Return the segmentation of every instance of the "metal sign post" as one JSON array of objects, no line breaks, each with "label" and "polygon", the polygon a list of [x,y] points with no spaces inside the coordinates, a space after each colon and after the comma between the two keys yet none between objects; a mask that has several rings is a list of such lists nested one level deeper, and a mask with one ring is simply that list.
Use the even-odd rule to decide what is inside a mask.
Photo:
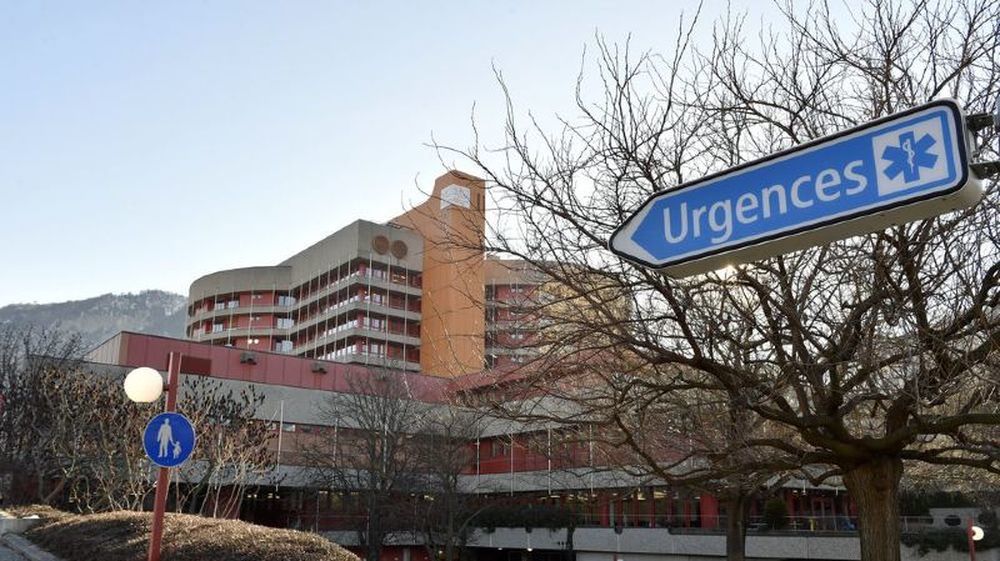
[{"label": "metal sign post", "polygon": [[176,413],[178,386],[182,354],[170,352],[167,379],[165,388],[166,393],[165,412],[154,417],[144,430],[143,447],[153,464],[160,466],[156,484],[153,518],[148,553],[148,561],[159,561],[163,531],[163,526],[169,482],[169,468],[181,465],[191,454],[195,445],[195,432],[190,422],[182,415]]}]

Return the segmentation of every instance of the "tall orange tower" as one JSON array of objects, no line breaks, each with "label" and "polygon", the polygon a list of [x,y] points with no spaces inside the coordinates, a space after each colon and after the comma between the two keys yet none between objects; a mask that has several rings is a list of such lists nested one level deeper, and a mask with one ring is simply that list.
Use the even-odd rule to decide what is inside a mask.
[{"label": "tall orange tower", "polygon": [[432,194],[426,201],[392,220],[394,224],[414,230],[424,237],[421,325],[421,371],[428,375],[451,377],[482,370],[484,363],[484,257],[482,249],[485,224],[485,180],[455,170],[436,179]]}]

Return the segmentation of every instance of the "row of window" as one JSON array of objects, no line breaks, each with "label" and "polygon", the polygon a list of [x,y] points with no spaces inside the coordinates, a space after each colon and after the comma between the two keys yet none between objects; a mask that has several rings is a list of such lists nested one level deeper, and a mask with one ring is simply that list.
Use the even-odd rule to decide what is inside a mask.
[{"label": "row of window", "polygon": [[419,288],[421,284],[421,273],[408,272],[404,269],[395,269],[391,271],[377,267],[371,267],[361,263],[354,263],[353,266],[347,267],[343,266],[317,277],[293,290],[303,298],[322,291],[345,280],[353,278],[369,278],[401,285],[406,285]]},{"label": "row of window", "polygon": [[[239,298],[231,298],[229,299],[217,300],[211,303],[213,307],[208,311],[215,311],[229,309],[236,309],[242,307]],[[292,296],[286,295],[278,295],[276,305],[280,307],[291,307],[296,303],[296,299]],[[263,294],[251,294],[251,300],[258,300],[262,298]],[[201,313],[203,308],[199,307],[194,310],[195,314]]]},{"label": "row of window", "polygon": [[[293,327],[295,323],[294,319],[290,318],[276,318],[273,327],[280,329],[287,329]],[[255,327],[252,323],[260,320],[260,316],[255,316],[249,319],[249,325],[241,327],[234,323],[229,325],[228,329],[250,329]],[[227,330],[227,326],[224,322],[216,322],[211,325],[210,333],[219,333]],[[193,335],[201,335],[204,331],[201,327],[193,330]],[[263,328],[260,326],[255,326],[258,328]]]},{"label": "row of window", "polygon": [[[349,342],[344,346],[315,357],[322,360],[334,360],[348,358],[354,355],[358,355],[381,358],[402,359],[404,356],[400,347],[391,347],[384,342],[367,339],[359,343]],[[420,359],[411,357],[406,359],[416,361]]]},{"label": "row of window", "polygon": [[310,314],[300,319],[301,322],[306,322],[319,315],[328,315],[349,304],[361,302],[368,303],[373,305],[391,307],[398,309],[404,309],[408,308],[406,299],[392,299],[388,293],[373,291],[358,291],[349,293],[342,297],[330,301],[327,306],[317,313]]}]

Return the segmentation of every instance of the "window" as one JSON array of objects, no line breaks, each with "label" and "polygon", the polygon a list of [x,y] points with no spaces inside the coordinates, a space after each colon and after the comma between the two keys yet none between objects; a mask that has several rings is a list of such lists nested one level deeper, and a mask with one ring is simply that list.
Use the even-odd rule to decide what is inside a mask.
[{"label": "window", "polygon": [[366,345],[363,345],[362,349],[362,353],[365,354],[379,356],[384,356],[386,349],[384,343],[378,343],[369,341]]},{"label": "window", "polygon": [[230,309],[239,307],[239,300],[231,300],[227,302],[226,307]]},{"label": "window", "polygon": [[294,305],[296,301],[294,297],[287,295],[278,296],[278,306],[288,307]]},{"label": "window", "polygon": [[491,441],[490,455],[494,458],[507,456],[510,452],[510,444],[509,440],[503,437],[499,437]]},{"label": "window", "polygon": [[285,329],[290,328],[294,326],[294,319],[290,318],[277,318],[276,327],[280,329]]},{"label": "window", "polygon": [[356,346],[352,343],[336,349],[332,352],[327,353],[319,358],[326,360],[332,360],[343,359],[356,352]]},{"label": "window", "polygon": [[291,352],[293,348],[293,342],[290,340],[282,340],[275,343],[275,351],[285,353]]},{"label": "window", "polygon": [[365,294],[364,299],[365,301],[370,302],[376,305],[384,305],[387,299],[386,296],[381,293],[375,292]]},{"label": "window", "polygon": [[224,324],[220,323],[214,323],[212,326],[212,333],[218,333],[223,331],[224,329]]}]

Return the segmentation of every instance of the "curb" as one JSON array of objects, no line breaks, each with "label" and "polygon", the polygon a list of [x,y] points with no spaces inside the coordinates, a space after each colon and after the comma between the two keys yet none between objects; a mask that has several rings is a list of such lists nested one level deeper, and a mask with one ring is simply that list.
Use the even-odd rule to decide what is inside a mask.
[{"label": "curb", "polygon": [[12,534],[5,534],[0,540],[0,542],[12,549],[17,553],[29,561],[62,561],[61,559],[41,549],[26,539],[18,535]]}]

